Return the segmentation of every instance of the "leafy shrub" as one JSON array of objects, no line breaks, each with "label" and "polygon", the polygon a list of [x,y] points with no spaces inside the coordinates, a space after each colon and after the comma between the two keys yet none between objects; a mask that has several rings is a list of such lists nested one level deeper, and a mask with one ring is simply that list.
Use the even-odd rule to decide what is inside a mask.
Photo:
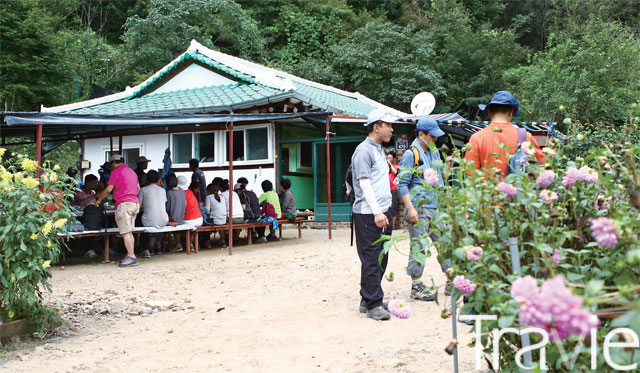
[{"label": "leafy shrub", "polygon": [[[439,211],[433,218],[429,234],[434,233],[441,237],[433,244],[438,251],[438,260],[452,259],[452,267],[447,273],[457,289],[453,294],[456,301],[463,304],[460,314],[497,315],[497,321],[482,321],[482,337],[479,341],[489,361],[494,347],[488,335],[496,328],[539,326],[548,331],[553,342],[553,332],[558,333],[558,343],[546,344],[546,360],[552,371],[590,370],[590,353],[580,353],[573,368],[563,365],[563,350],[571,354],[584,338],[575,330],[589,330],[593,325],[588,323],[591,312],[599,316],[598,341],[602,342],[611,326],[628,326],[640,334],[639,288],[640,262],[640,144],[630,141],[630,136],[620,136],[617,143],[592,148],[584,157],[574,158],[563,151],[576,149],[571,146],[549,151],[546,166],[531,161],[523,176],[509,175],[502,182],[472,168],[456,150],[454,157],[459,166],[442,172],[445,179],[456,181],[439,189]],[[499,366],[491,366],[495,371],[519,371],[515,361],[517,351],[522,348],[519,336],[507,332],[496,346],[500,354]],[[571,312],[571,323],[562,323],[562,315],[552,315],[542,321],[532,319],[531,306],[542,313],[545,306],[528,300],[526,296],[537,297],[538,285],[544,284],[542,289],[555,289],[555,296],[539,295],[546,305]],[[521,267],[520,274],[514,273],[508,241],[517,242]],[[613,360],[621,364],[640,359],[620,348]],[[528,281],[531,295],[512,285],[521,276],[533,277],[520,280],[519,286]],[[607,367],[603,355],[598,353],[598,367]],[[423,262],[429,254],[420,256],[412,250],[417,260]],[[533,344],[541,340],[537,334],[530,334]],[[534,364],[540,358],[539,349],[534,351]],[[392,247],[395,238],[385,244],[386,251]],[[424,181],[424,188],[432,188]]]},{"label": "leafy shrub", "polygon": [[[42,305],[42,289],[51,290],[47,281],[51,276],[50,265],[58,260],[61,250],[61,245],[56,234],[65,231],[66,225],[74,220],[68,199],[72,194],[76,183],[64,174],[59,174],[59,166],[39,168],[36,162],[12,152],[12,157],[0,166],[0,316],[3,321],[25,318],[32,322],[40,329],[56,321],[55,312]],[[6,150],[0,148],[0,159]],[[36,178],[36,173],[40,173],[40,178]]]}]

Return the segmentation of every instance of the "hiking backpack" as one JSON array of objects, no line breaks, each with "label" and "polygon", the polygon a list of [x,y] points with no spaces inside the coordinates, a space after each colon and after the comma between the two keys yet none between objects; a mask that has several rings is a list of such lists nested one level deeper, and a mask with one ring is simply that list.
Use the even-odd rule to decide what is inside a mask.
[{"label": "hiking backpack", "polygon": [[98,206],[91,204],[84,207],[82,217],[82,223],[86,230],[100,230],[106,227],[106,213],[105,209],[103,205]]},{"label": "hiking backpack", "polygon": [[522,143],[526,142],[526,130],[523,128],[517,127],[518,138],[518,142],[513,157],[509,161],[507,171],[507,175],[512,174],[520,175],[526,173],[526,169],[528,164],[528,156],[524,152],[522,148]]}]

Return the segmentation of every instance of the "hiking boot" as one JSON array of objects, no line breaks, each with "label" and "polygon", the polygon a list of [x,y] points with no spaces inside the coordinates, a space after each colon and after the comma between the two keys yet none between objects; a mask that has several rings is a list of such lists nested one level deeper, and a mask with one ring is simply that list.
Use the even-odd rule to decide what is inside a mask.
[{"label": "hiking boot", "polygon": [[453,292],[453,286],[451,281],[449,280],[448,280],[445,285],[444,295],[447,296],[451,296]]},{"label": "hiking boot", "polygon": [[85,252],[84,257],[86,259],[96,259],[98,256],[94,250],[89,250]]},{"label": "hiking boot", "polygon": [[[463,323],[467,325],[471,326],[475,324],[475,321],[473,320],[464,320],[460,319],[460,316],[462,315],[458,315],[458,317],[457,321],[461,323]],[[474,313],[472,312],[470,312],[466,315],[474,315]]]},{"label": "hiking boot", "polygon": [[269,235],[266,239],[268,241],[276,241],[280,239],[278,237]]},{"label": "hiking boot", "polygon": [[[364,300],[362,300],[359,307],[359,312],[362,313],[366,313],[367,311],[366,305],[366,301]],[[382,303],[383,308],[388,311],[388,303]]]},{"label": "hiking boot", "polygon": [[138,261],[136,257],[132,257],[127,255],[119,264],[119,267],[129,267],[138,266]]},{"label": "hiking boot", "polygon": [[141,258],[147,258],[145,259],[151,258],[151,254],[149,250],[144,250],[141,256],[143,257]]},{"label": "hiking boot", "polygon": [[424,283],[420,282],[421,283],[416,283],[412,284],[411,293],[411,299],[413,299],[421,301],[434,301],[435,298],[433,294],[429,291]]},{"label": "hiking boot", "polygon": [[267,238],[263,236],[256,238],[254,242],[258,243],[262,243],[267,242]]},{"label": "hiking boot", "polygon": [[377,321],[390,319],[390,313],[381,305],[367,311],[367,317],[372,318]]}]

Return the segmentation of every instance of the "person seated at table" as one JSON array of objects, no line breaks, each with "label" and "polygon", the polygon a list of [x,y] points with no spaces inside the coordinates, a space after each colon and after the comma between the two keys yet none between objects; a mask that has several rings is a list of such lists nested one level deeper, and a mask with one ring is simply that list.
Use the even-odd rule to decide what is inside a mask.
[{"label": "person seated at table", "polygon": [[290,221],[295,221],[296,216],[297,212],[296,207],[296,200],[294,194],[290,191],[291,185],[290,179],[285,178],[281,178],[280,187],[281,192],[280,197],[280,201],[284,216],[286,218]]},{"label": "person seated at table", "polygon": [[[148,185],[140,189],[138,196],[140,203],[140,209],[142,214],[141,221],[143,226],[147,227],[162,228],[168,224],[169,218],[166,209],[167,198],[165,190],[156,183],[160,180],[160,175],[156,170],[151,170],[146,174],[146,178]],[[160,243],[161,234],[157,233],[146,233],[142,235],[143,258],[151,258],[151,251],[157,252],[156,247],[156,243]]]},{"label": "person seated at table", "polygon": [[275,236],[275,232],[278,228],[278,221],[277,223],[278,216],[273,205],[266,200],[261,203],[261,217],[258,222],[265,222],[272,223],[269,225],[270,231],[269,236],[265,237],[265,233],[266,227],[256,227],[256,231],[258,235],[256,242],[260,243],[268,241],[274,241],[279,239]]},{"label": "person seated at table", "polygon": [[[230,187],[229,180],[225,179],[221,182],[220,188],[222,197],[224,198],[227,209],[227,214],[229,211],[229,202],[230,198],[233,198],[232,203],[232,218],[233,224],[240,224],[244,222],[244,211],[239,197],[237,193],[230,191]],[[234,230],[234,243],[237,241],[241,230]]]},{"label": "person seated at table", "polygon": [[234,186],[234,189],[238,195],[244,211],[245,222],[253,222],[257,221],[260,217],[261,213],[260,204],[257,197],[254,192],[246,189],[246,184],[241,183],[239,178],[239,182]]},{"label": "person seated at table", "polygon": [[276,212],[277,218],[281,218],[283,216],[282,214],[281,207],[278,194],[273,190],[273,185],[271,181],[265,180],[260,184],[263,190],[263,194],[259,198],[259,202],[261,206],[265,200],[271,204],[272,204]]},{"label": "person seated at table", "polygon": [[[226,225],[228,213],[225,200],[220,194],[219,186],[213,183],[212,183],[207,186],[207,197],[205,203],[206,208],[211,214],[213,218],[213,225]],[[225,231],[218,231],[220,235],[221,239],[221,244],[224,248],[226,246]],[[215,237],[215,230],[214,235]]]},{"label": "person seated at table", "polygon": [[[184,221],[185,224],[189,224],[195,227],[199,227],[203,225],[203,218],[201,213],[200,208],[199,202],[196,196],[198,195],[200,187],[197,181],[192,181],[188,187],[185,191],[186,199],[186,205]],[[193,243],[189,243],[189,250],[193,250]],[[180,187],[183,188],[184,184],[180,185]],[[193,241],[193,235],[191,239]],[[181,181],[179,178],[179,183]]]},{"label": "person seated at table", "polygon": [[[176,225],[184,224],[184,220],[186,207],[186,195],[184,190],[178,187],[179,181],[175,174],[170,174],[165,177],[165,180],[167,185],[166,198],[167,196],[166,209],[168,216],[170,222]],[[176,251],[180,251],[183,249],[183,245],[178,242],[172,249]],[[181,176],[183,183],[187,183],[187,177]],[[175,238],[172,234],[170,238]]]},{"label": "person seated at table", "polygon": [[76,189],[72,203],[73,206],[76,206],[82,209],[82,208],[95,202],[97,185],[98,185],[98,179],[94,174],[90,174],[85,176],[84,184],[80,188]]}]

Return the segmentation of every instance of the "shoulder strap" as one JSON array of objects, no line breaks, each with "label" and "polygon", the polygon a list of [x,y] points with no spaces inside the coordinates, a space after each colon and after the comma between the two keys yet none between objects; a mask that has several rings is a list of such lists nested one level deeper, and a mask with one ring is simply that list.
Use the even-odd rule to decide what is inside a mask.
[{"label": "shoulder strap", "polygon": [[[420,154],[418,149],[414,146],[412,146],[411,149],[412,152],[414,157],[414,167],[418,167],[420,164]],[[421,168],[418,173],[420,173],[421,174],[423,172]]]},{"label": "shoulder strap", "polygon": [[518,138],[518,145],[520,145],[524,142],[526,142],[526,136],[527,132],[526,129],[519,127],[517,128]]}]

